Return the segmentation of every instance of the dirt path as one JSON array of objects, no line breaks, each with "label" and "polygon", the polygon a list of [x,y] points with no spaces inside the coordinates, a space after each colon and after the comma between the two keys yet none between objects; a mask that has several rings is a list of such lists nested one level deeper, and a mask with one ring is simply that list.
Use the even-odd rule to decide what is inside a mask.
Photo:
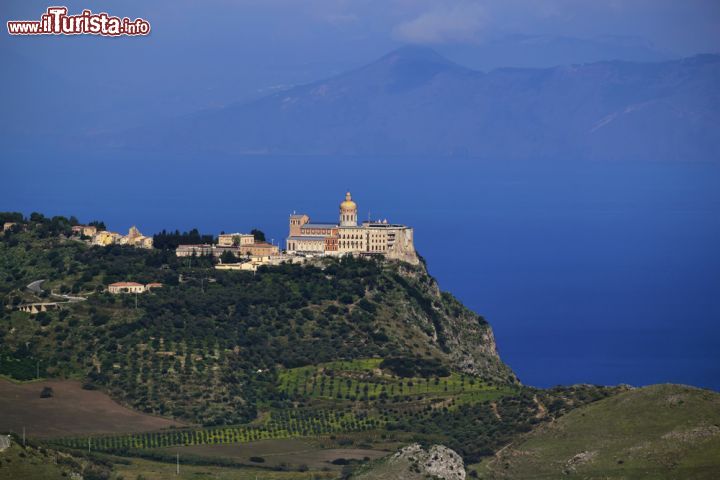
[{"label": "dirt path", "polygon": [[548,415],[547,414],[547,408],[538,400],[537,395],[534,395],[533,400],[537,407],[538,407],[538,411],[536,415],[535,414],[535,418],[543,418]]}]

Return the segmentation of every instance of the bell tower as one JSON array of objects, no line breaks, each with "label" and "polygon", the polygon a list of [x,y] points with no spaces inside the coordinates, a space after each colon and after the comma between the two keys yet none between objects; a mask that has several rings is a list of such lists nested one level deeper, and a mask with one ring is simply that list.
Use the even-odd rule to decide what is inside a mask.
[{"label": "bell tower", "polygon": [[348,191],[346,194],[345,199],[340,205],[340,209],[339,222],[340,226],[346,227],[351,226],[357,226],[357,207],[356,203],[352,200],[351,193]]}]

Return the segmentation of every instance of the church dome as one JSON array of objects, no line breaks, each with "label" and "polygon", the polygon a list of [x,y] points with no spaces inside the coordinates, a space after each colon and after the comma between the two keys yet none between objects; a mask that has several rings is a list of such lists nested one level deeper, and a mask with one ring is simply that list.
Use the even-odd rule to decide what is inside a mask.
[{"label": "church dome", "polygon": [[355,202],[353,201],[352,200],[351,194],[349,191],[346,193],[345,200],[340,205],[340,209],[343,210],[357,210],[357,206]]}]

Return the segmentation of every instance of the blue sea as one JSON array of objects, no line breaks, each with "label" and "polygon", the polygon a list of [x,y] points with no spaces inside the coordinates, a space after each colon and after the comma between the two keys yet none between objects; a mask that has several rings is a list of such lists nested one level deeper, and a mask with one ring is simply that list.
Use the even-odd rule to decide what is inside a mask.
[{"label": "blue sea", "polygon": [[690,384],[720,390],[720,164],[680,163],[592,163],[571,161],[502,162],[476,159],[390,158],[230,157],[216,154],[172,156],[148,152],[116,152],[64,154],[6,153],[1,165],[0,209],[78,216],[82,221],[104,219],[109,229],[123,231],[135,224],[146,235],[165,229],[198,228],[204,232],[264,230],[276,244],[287,235],[287,216],[294,211],[308,213],[314,220],[334,220],[345,191],[351,189],[362,218],[384,218],[415,227],[416,245],[442,288],[485,317],[493,326],[501,356],[526,384],[543,387],[576,383],[643,385],[662,382]]}]

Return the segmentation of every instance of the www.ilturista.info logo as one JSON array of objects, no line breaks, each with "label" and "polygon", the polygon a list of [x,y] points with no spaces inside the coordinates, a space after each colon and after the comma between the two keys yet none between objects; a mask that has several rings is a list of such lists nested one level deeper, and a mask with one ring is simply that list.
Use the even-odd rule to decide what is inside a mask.
[{"label": "www.ilturista.info logo", "polygon": [[100,13],[93,13],[89,10],[83,10],[81,14],[69,16],[67,7],[58,6],[48,8],[39,21],[26,20],[22,21],[7,21],[8,33],[12,35],[73,35],[86,34],[108,36],[123,36],[148,35],[150,31],[150,23],[142,18],[131,20],[127,17],[123,18],[111,16],[104,12]]}]

